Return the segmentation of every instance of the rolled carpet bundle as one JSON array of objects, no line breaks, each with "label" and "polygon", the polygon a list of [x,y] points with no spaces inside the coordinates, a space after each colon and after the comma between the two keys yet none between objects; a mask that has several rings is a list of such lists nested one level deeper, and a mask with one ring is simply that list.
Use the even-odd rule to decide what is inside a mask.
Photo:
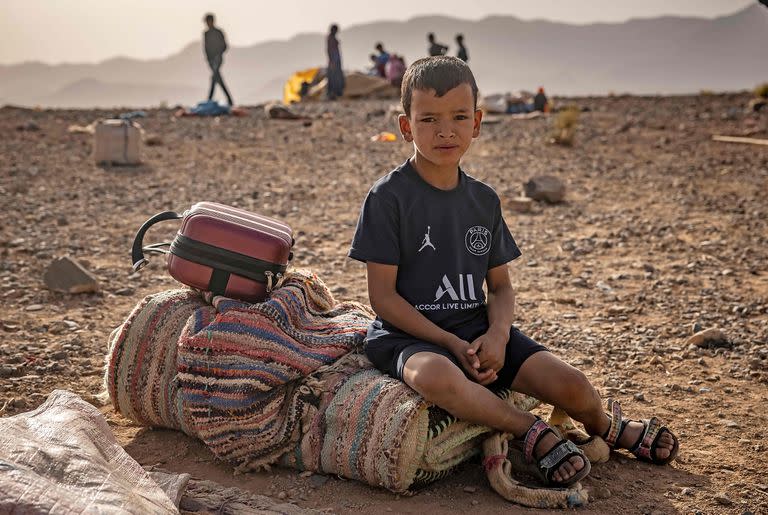
[{"label": "rolled carpet bundle", "polygon": [[215,309],[205,302],[200,293],[187,289],[175,289],[147,296],[137,304],[124,323],[111,333],[108,347],[104,386],[115,409],[126,417],[143,425],[178,429],[191,434],[185,422],[178,386],[177,341],[189,320],[201,326],[214,317]]},{"label": "rolled carpet bundle", "polygon": [[[191,290],[174,290],[145,297],[111,337],[104,385],[117,411],[142,424],[179,429],[203,441],[217,457],[233,464],[238,471],[254,470],[277,463],[294,468],[338,475],[398,492],[417,488],[445,476],[458,464],[480,453],[482,441],[491,432],[489,428],[462,422],[423,400],[410,387],[375,370],[360,349],[373,312],[358,303],[337,303],[321,280],[309,272],[291,272],[265,303],[249,304],[221,297],[207,298]],[[531,409],[539,402],[518,394],[504,393],[505,399],[523,409]]]}]

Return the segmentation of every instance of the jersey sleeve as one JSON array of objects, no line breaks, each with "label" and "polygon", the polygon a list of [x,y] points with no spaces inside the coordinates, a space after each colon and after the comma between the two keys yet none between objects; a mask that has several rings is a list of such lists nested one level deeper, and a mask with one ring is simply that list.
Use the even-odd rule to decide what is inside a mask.
[{"label": "jersey sleeve", "polygon": [[394,265],[399,265],[400,259],[399,236],[399,213],[395,203],[387,199],[385,195],[371,191],[363,203],[348,256],[358,261]]},{"label": "jersey sleeve", "polygon": [[521,256],[521,252],[518,247],[503,217],[500,204],[497,199],[494,216],[494,220],[491,238],[491,248],[489,258],[489,269],[496,267],[509,262]]}]

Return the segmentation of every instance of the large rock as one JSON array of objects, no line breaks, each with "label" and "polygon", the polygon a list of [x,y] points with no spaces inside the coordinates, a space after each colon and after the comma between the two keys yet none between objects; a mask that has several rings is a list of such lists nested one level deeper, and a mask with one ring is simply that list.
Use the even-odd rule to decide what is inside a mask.
[{"label": "large rock", "polygon": [[99,287],[97,279],[93,276],[81,265],[76,261],[68,257],[64,257],[56,259],[50,263],[44,274],[43,280],[47,288],[53,291],[68,293],[85,293],[98,291]]},{"label": "large rock", "polygon": [[558,203],[563,201],[565,197],[565,185],[561,180],[553,176],[546,175],[534,177],[524,184],[524,191],[526,196],[538,201],[545,201],[551,203]]},{"label": "large rock", "polygon": [[295,112],[286,106],[278,102],[272,102],[265,105],[264,108],[266,116],[270,119],[297,120],[303,119],[304,117]]},{"label": "large rock", "polygon": [[710,328],[705,330],[700,331],[693,335],[686,341],[686,345],[694,345],[700,347],[714,348],[721,347],[730,347],[731,343],[723,332],[717,328]]}]

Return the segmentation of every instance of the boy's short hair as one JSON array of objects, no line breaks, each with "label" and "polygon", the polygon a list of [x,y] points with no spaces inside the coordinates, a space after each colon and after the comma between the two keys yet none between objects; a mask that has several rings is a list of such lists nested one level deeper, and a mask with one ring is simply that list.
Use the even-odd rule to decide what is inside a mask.
[{"label": "boy's short hair", "polygon": [[215,18],[213,14],[211,13],[207,13],[204,18],[204,21],[209,22],[214,22]]},{"label": "boy's short hair", "polygon": [[470,84],[472,91],[475,110],[477,105],[478,88],[475,79],[469,66],[459,58],[451,56],[434,56],[420,59],[411,64],[407,69],[402,80],[401,93],[401,101],[405,114],[410,117],[411,102],[413,90],[435,90],[436,96],[441,97],[454,88],[462,84]]}]

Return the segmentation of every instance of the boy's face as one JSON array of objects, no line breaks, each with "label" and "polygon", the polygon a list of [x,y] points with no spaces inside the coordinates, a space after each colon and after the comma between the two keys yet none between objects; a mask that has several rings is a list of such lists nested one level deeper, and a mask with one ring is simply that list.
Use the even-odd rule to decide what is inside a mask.
[{"label": "boy's face", "polygon": [[414,143],[417,152],[436,166],[457,166],[461,158],[470,146],[472,139],[479,136],[482,112],[475,109],[471,85],[464,83],[450,90],[441,97],[437,97],[434,90],[413,90],[411,100],[411,116],[403,115],[399,117],[400,130],[405,140]]}]

